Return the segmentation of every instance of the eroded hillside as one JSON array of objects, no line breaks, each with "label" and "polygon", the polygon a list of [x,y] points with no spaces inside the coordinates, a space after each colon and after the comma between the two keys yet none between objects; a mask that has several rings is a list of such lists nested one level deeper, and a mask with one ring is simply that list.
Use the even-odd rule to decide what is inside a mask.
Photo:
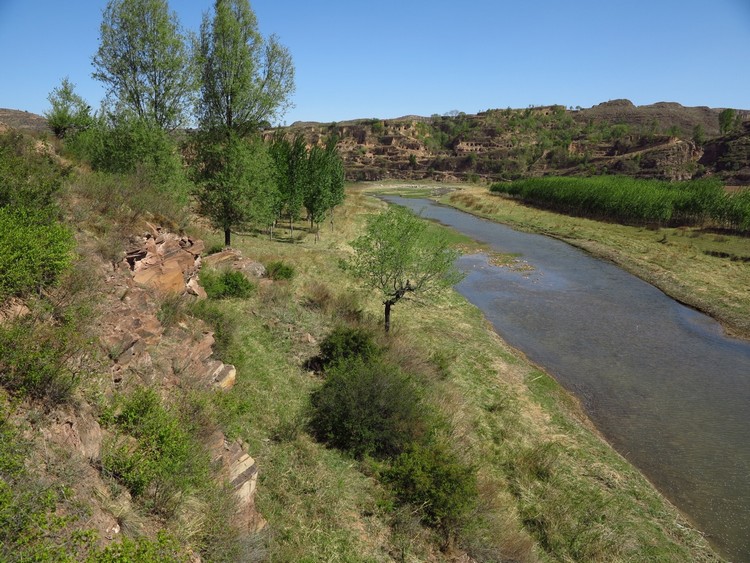
[{"label": "eroded hillside", "polygon": [[533,107],[525,109],[493,109],[474,115],[461,114],[426,117],[410,116],[394,119],[369,119],[326,124],[316,123],[295,123],[287,130],[303,134],[310,143],[321,143],[332,134],[340,136],[339,148],[346,161],[348,178],[352,180],[409,179],[429,179],[442,181],[490,179],[498,180],[549,174],[568,175],[618,174],[648,178],[679,180],[715,174],[730,184],[750,183],[750,128],[742,119],[748,117],[748,112],[738,111],[730,133],[720,136],[720,110],[706,107],[687,107],[667,102],[635,107],[629,100],[616,100],[585,109],[567,109],[562,106]]}]

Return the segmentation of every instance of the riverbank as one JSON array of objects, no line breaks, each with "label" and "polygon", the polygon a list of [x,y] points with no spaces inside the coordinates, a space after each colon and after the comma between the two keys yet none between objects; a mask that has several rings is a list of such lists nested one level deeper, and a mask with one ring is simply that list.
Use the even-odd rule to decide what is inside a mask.
[{"label": "riverbank", "polygon": [[[428,396],[450,418],[450,436],[466,462],[476,468],[482,500],[460,544],[454,547],[480,561],[607,560],[718,561],[705,540],[652,485],[601,438],[571,395],[497,336],[479,310],[453,291],[425,303],[403,302],[394,307],[392,344],[400,347],[403,359],[432,373]],[[238,369],[237,385],[217,404],[229,433],[246,441],[260,467],[257,506],[269,523],[269,554],[277,560],[453,560],[458,552],[440,552],[430,534],[390,506],[385,492],[368,466],[313,441],[303,429],[308,396],[323,382],[300,366],[317,352],[317,343],[346,316],[361,311],[361,322],[379,328],[383,305],[368,292],[357,289],[337,264],[350,252],[348,244],[361,231],[366,215],[384,206],[353,189],[344,207],[336,211],[334,231],[325,226],[319,242],[300,228],[295,242],[257,237],[235,237],[235,247],[263,262],[280,259],[298,272],[292,282],[264,285],[252,299],[220,305],[236,317],[238,338],[234,362]],[[218,234],[206,233],[207,245],[221,241]]]},{"label": "riverbank", "polygon": [[407,190],[405,185],[380,184],[372,189],[427,195],[440,202],[481,217],[509,225],[519,230],[552,236],[584,250],[596,257],[610,261],[656,287],[674,299],[705,313],[719,321],[731,336],[750,339],[750,262],[739,259],[750,255],[750,239],[721,233],[705,232],[692,228],[667,228],[654,230],[567,216],[526,206],[510,198],[490,193],[486,187],[459,185],[414,184]]}]

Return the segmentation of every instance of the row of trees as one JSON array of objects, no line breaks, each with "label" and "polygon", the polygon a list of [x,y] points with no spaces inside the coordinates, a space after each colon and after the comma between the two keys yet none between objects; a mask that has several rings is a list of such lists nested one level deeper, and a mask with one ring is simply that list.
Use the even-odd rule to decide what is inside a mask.
[{"label": "row of trees", "polygon": [[[199,209],[225,234],[225,244],[231,243],[231,231],[254,224],[272,229],[281,216],[289,217],[291,228],[305,207],[313,230],[343,198],[343,167],[333,138],[325,147],[307,147],[302,137],[291,141],[278,136],[269,145],[260,139],[260,130],[288,110],[294,90],[294,68],[290,54],[274,35],[264,39],[248,0],[216,0],[212,14],[205,14],[198,34],[188,34],[181,28],[176,13],[170,11],[167,0],[110,0],[103,13],[99,48],[93,59],[93,76],[106,86],[107,94],[101,111],[95,116],[67,78],[49,96],[52,109],[46,116],[57,135],[70,138],[93,129],[97,130],[77,145],[95,168],[127,173],[143,163],[128,161],[122,170],[117,146],[124,145],[118,137],[164,138],[164,134],[193,123],[198,125],[197,133],[189,137],[187,146]],[[147,143],[134,143],[145,149]],[[164,162],[173,160],[165,154]]]},{"label": "row of trees", "polygon": [[333,209],[344,201],[344,172],[343,163],[336,149],[336,138],[331,138],[324,149],[316,145],[308,148],[304,139],[299,136],[291,140],[279,134],[268,144],[255,137],[246,138],[231,130],[226,136],[215,137],[215,132],[209,131],[200,134],[201,138],[195,144],[198,151],[194,168],[200,212],[211,220],[214,227],[225,232],[225,245],[230,246],[232,230],[243,229],[253,224],[267,228],[271,237],[279,220],[284,216],[289,220],[290,236],[294,234],[294,223],[300,219],[304,207],[312,230],[316,227],[316,241],[319,237],[320,223],[329,215],[333,218]]}]

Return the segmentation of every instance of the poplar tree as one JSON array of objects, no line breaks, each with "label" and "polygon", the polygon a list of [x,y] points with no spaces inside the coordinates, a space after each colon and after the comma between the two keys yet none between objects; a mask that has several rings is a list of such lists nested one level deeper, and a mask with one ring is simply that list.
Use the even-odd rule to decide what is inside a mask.
[{"label": "poplar tree", "polygon": [[171,130],[185,124],[195,88],[186,41],[182,33],[176,13],[169,11],[167,0],[110,0],[105,8],[100,29],[100,46],[92,62],[94,70],[92,77],[105,83],[108,98],[118,110],[130,110],[140,118],[155,123],[161,128]]},{"label": "poplar tree", "polygon": [[205,129],[222,129],[244,134],[257,131],[264,122],[269,122],[281,116],[291,104],[290,98],[294,90],[294,69],[291,56],[286,48],[280,44],[276,36],[271,35],[266,41],[259,32],[256,17],[247,0],[215,0],[213,19],[204,14],[196,47],[197,63],[200,73],[201,98],[197,113],[201,127]]},{"label": "poplar tree", "polygon": [[[247,0],[216,0],[212,17],[205,13],[194,47],[195,63],[199,73],[200,99],[195,111],[203,133],[199,137],[196,171],[201,179],[196,194],[201,204],[201,211],[209,217],[214,225],[224,231],[226,246],[230,244],[232,230],[254,222],[272,226],[278,209],[278,198],[272,159],[257,134],[263,124],[282,115],[290,105],[290,97],[294,90],[294,69],[289,51],[280,44],[274,35],[265,40],[259,32],[256,17]],[[249,153],[241,143],[252,149]]]}]

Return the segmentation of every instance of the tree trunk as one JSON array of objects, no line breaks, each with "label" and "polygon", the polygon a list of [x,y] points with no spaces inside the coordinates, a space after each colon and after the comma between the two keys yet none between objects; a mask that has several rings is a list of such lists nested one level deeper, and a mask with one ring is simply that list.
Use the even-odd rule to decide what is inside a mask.
[{"label": "tree trunk", "polygon": [[225,229],[224,232],[225,243],[225,247],[229,247],[230,246],[231,238],[231,230],[229,229]]},{"label": "tree trunk", "polygon": [[385,319],[384,324],[385,332],[389,334],[390,328],[390,319],[392,302],[389,300],[384,303],[385,307],[385,311],[384,315]]}]

